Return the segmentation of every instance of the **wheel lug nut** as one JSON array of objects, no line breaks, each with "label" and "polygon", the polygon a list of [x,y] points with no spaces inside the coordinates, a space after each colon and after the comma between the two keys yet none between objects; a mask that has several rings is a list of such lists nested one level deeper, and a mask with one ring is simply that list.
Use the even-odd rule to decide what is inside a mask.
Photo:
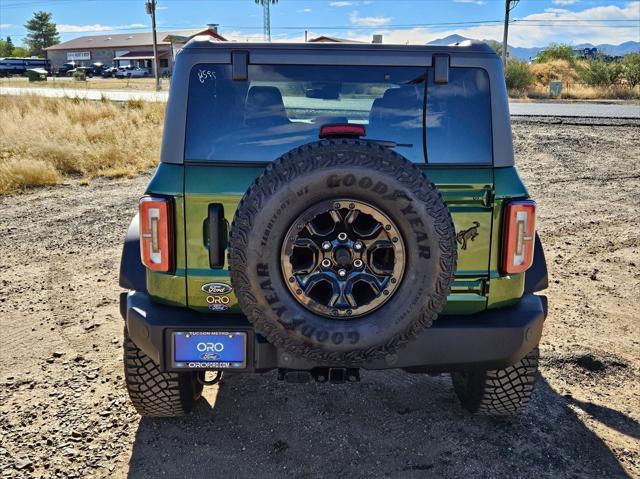
[{"label": "wheel lug nut", "polygon": [[359,259],[357,259],[353,262],[353,266],[358,269],[363,267],[363,261]]},{"label": "wheel lug nut", "polygon": [[347,234],[343,232],[342,232],[338,234],[338,240],[342,241],[343,242],[347,240]]},{"label": "wheel lug nut", "polygon": [[331,261],[328,259],[323,259],[321,263],[321,266],[325,268],[329,268],[331,265]]},{"label": "wheel lug nut", "polygon": [[354,244],[354,248],[357,252],[358,251],[362,250],[363,246],[362,242],[358,241]]},{"label": "wheel lug nut", "polygon": [[340,269],[338,272],[338,276],[342,278],[345,278],[347,274],[346,270],[344,269]]},{"label": "wheel lug nut", "polygon": [[322,249],[326,251],[330,250],[332,245],[331,244],[329,241],[326,241],[322,243]]}]

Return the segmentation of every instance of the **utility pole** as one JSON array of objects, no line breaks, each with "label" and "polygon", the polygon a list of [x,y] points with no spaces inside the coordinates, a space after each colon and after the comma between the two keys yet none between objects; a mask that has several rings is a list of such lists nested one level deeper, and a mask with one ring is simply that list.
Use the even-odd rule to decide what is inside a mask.
[{"label": "utility pole", "polygon": [[266,42],[271,42],[270,23],[270,3],[270,1],[263,2],[263,18],[264,38]]},{"label": "utility pole", "polygon": [[514,9],[519,2],[519,0],[505,0],[505,9],[504,28],[503,35],[502,54],[502,58],[503,68],[506,68],[508,49],[508,35],[509,21],[510,11]]},{"label": "utility pole", "polygon": [[154,72],[156,87],[156,91],[161,91],[159,64],[156,31],[156,20],[155,16],[157,0],[147,0],[146,5],[146,10],[147,14],[151,15],[152,21],[152,37],[153,43],[154,65]]},{"label": "utility pole", "polygon": [[271,43],[270,22],[270,4],[273,3],[273,4],[277,3],[277,0],[255,0],[255,3],[261,5],[263,8],[263,26],[264,40]]}]

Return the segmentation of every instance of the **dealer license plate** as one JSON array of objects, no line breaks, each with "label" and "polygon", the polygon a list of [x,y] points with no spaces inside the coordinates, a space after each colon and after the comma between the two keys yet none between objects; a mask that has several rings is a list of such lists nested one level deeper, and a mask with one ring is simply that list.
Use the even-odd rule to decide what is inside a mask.
[{"label": "dealer license plate", "polygon": [[173,349],[174,367],[190,369],[234,369],[246,367],[246,350],[247,334],[243,332],[173,332]]}]

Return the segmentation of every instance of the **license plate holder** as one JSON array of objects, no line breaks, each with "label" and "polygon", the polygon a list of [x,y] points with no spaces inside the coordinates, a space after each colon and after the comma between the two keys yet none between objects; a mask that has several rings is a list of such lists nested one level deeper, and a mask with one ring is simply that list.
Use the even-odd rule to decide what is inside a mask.
[{"label": "license plate holder", "polygon": [[171,333],[172,367],[178,369],[199,369],[203,370],[244,369],[247,365],[247,332],[215,331],[175,331]]}]

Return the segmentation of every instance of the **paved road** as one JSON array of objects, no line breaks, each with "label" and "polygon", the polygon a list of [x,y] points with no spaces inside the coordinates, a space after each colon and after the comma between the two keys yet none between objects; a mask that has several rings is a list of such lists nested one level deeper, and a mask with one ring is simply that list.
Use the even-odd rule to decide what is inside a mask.
[{"label": "paved road", "polygon": [[168,92],[142,91],[116,91],[64,88],[38,88],[4,87],[0,87],[0,94],[17,95],[34,95],[58,98],[63,97],[87,99],[92,100],[100,100],[103,98],[114,101],[142,100],[147,101],[156,101],[165,102],[168,97]]},{"label": "paved road", "polygon": [[570,117],[597,118],[615,118],[636,119],[640,118],[640,105],[636,104],[615,104],[593,103],[557,102],[532,102],[530,103],[510,103],[510,111],[512,116],[547,116]]},{"label": "paved road", "polygon": [[[640,119],[640,104],[615,104],[593,103],[559,102],[518,102],[509,104],[512,116],[572,117],[597,118],[625,118]],[[52,97],[72,97],[95,100],[106,99],[116,101],[124,101],[138,99],[148,101],[167,101],[168,92],[142,91],[120,91],[56,88],[30,88],[8,87],[2,86],[0,90],[0,94],[15,94],[19,95],[30,94]]]}]

